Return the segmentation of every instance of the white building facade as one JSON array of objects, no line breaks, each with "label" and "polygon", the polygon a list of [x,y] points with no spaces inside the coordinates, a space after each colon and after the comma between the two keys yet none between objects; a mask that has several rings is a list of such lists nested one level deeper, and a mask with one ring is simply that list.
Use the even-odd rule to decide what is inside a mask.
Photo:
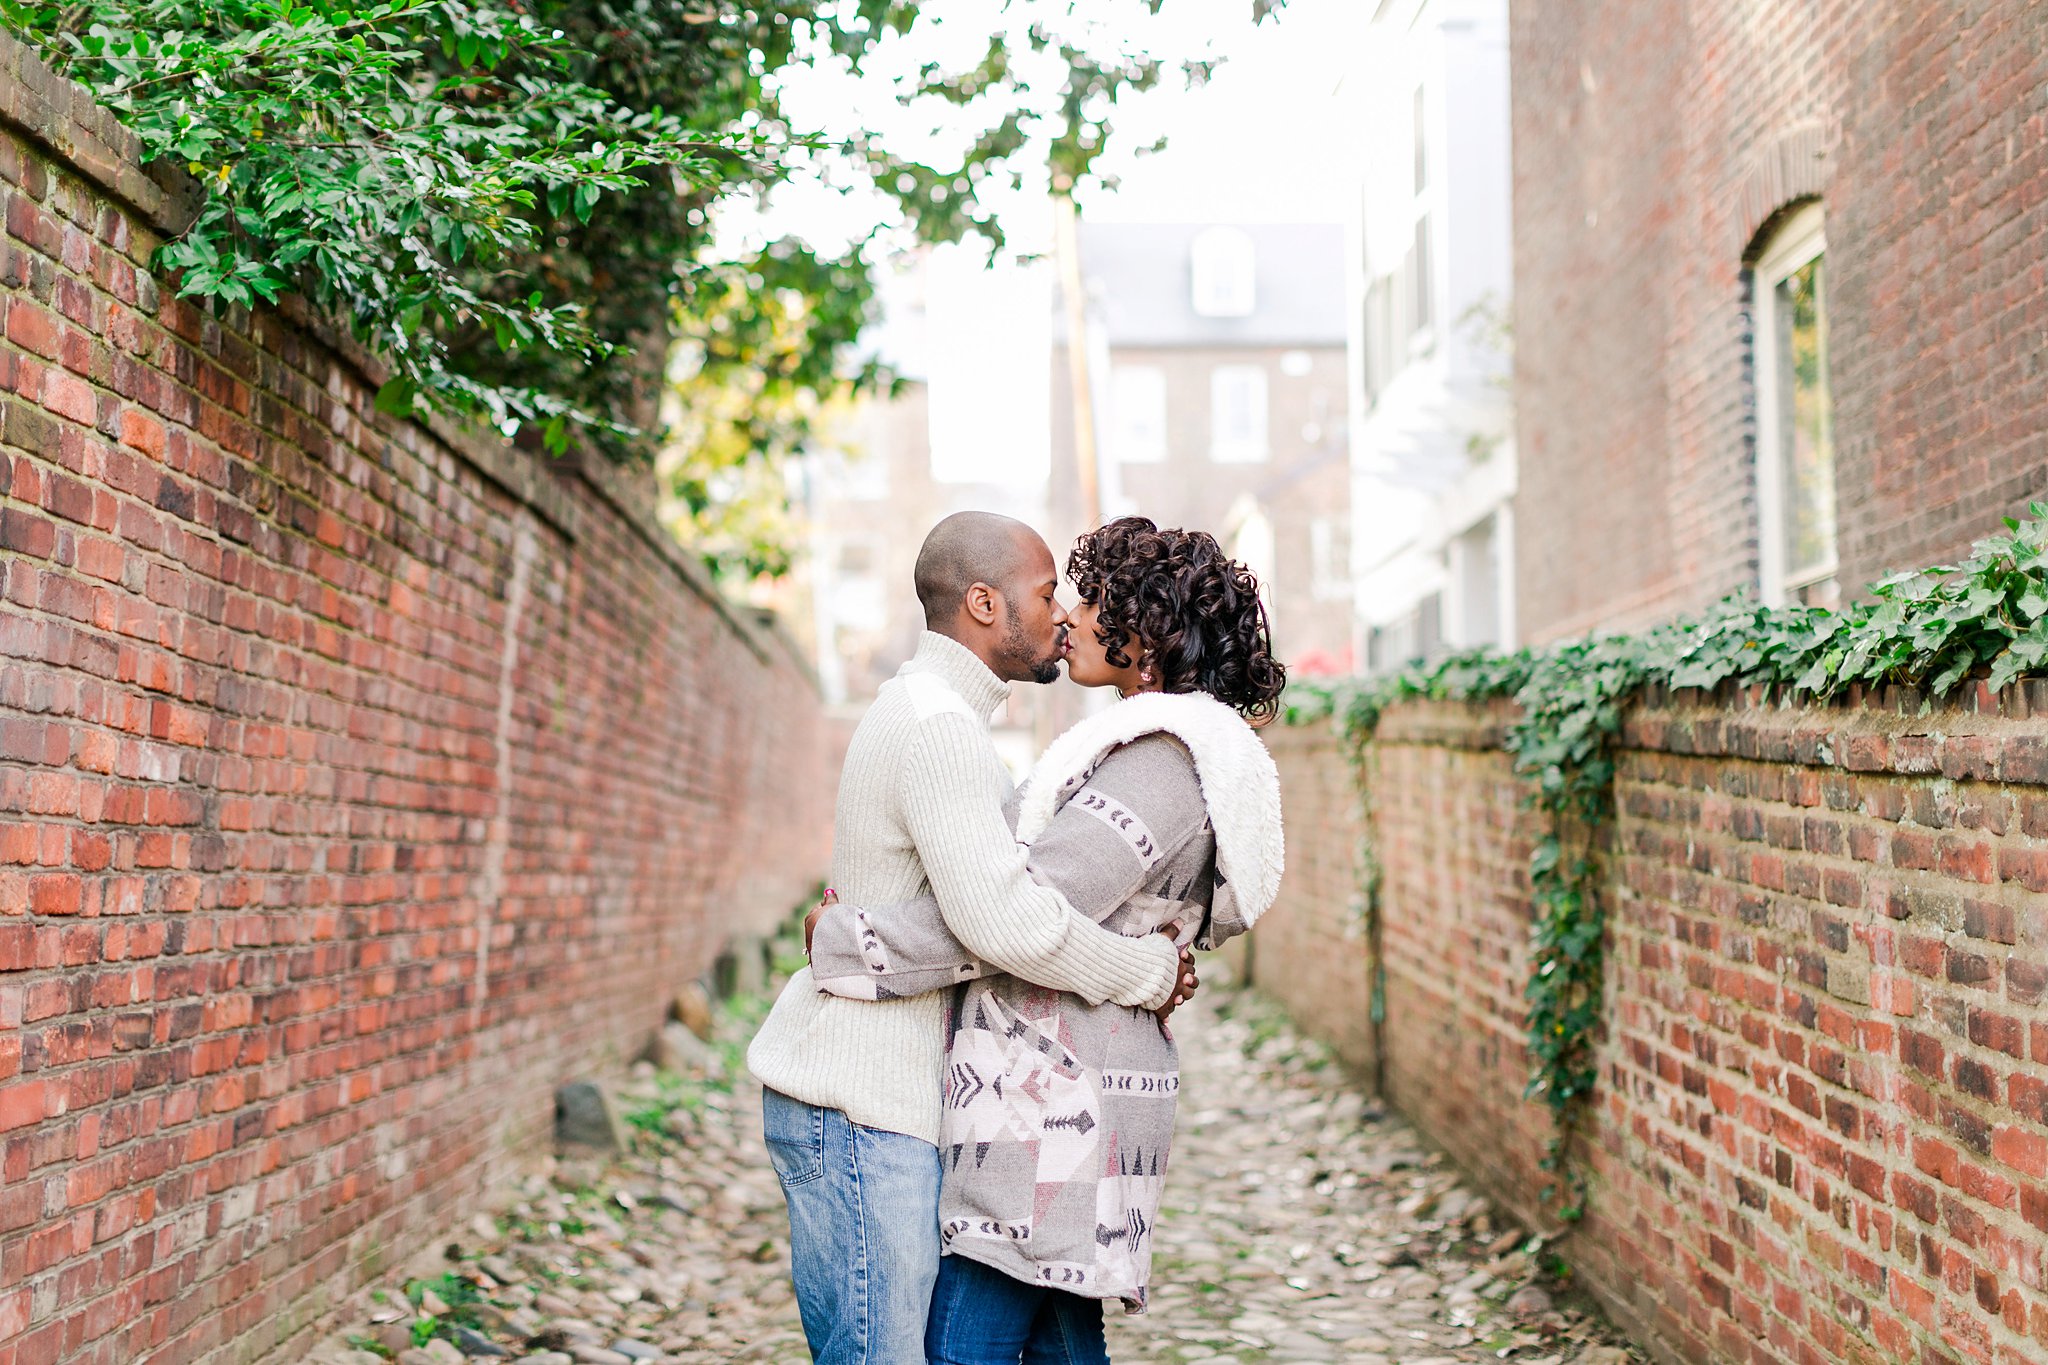
[{"label": "white building facade", "polygon": [[1351,557],[1358,657],[1368,672],[1462,648],[1516,644],[1513,562],[1515,462],[1510,401],[1511,194],[1507,0],[1382,0],[1363,23],[1352,105],[1366,135],[1348,251],[1352,512]]}]

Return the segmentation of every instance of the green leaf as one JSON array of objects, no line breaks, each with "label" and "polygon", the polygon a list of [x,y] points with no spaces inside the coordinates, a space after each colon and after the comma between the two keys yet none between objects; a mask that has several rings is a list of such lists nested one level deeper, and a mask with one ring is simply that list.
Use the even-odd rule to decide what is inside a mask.
[{"label": "green leaf", "polygon": [[393,416],[410,417],[414,414],[418,390],[416,385],[406,376],[395,376],[384,383],[377,392],[374,402],[375,411]]}]

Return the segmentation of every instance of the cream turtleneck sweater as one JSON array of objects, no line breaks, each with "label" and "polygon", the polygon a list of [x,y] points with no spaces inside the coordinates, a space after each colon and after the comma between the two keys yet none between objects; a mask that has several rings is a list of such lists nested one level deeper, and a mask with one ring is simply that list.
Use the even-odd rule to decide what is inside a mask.
[{"label": "cream turtleneck sweater", "polygon": [[[1011,785],[992,745],[987,726],[1009,690],[965,645],[927,631],[916,654],[881,691],[851,740],[838,791],[832,877],[843,901],[874,907],[933,894],[948,926],[962,944],[1003,972],[1095,1002],[1156,1009],[1170,994],[1178,966],[1178,952],[1166,937],[1128,938],[1102,928],[1027,875],[1025,849],[1017,844],[1001,810]],[[904,999],[852,1000],[820,994],[806,968],[792,977],[749,1049],[748,1065],[763,1084],[801,1101],[842,1111],[856,1124],[938,1141],[944,1047],[944,990]]]}]

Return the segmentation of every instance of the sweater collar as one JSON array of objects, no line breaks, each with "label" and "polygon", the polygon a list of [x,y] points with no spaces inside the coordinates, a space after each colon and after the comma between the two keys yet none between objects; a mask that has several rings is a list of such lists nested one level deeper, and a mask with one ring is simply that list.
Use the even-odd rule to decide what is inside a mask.
[{"label": "sweater collar", "polygon": [[1009,685],[998,677],[967,647],[948,637],[926,629],[922,634],[918,650],[906,667],[935,674],[951,685],[986,724],[1010,694]]},{"label": "sweater collar", "polygon": [[1274,901],[1285,866],[1280,784],[1274,758],[1240,714],[1205,693],[1181,694],[1147,693],[1127,698],[1077,723],[1049,746],[1026,781],[1015,827],[1020,842],[1031,843],[1049,824],[1062,803],[1081,786],[1110,751],[1154,731],[1177,737],[1190,751],[1215,835],[1218,871],[1234,889],[1240,913],[1248,926]]}]

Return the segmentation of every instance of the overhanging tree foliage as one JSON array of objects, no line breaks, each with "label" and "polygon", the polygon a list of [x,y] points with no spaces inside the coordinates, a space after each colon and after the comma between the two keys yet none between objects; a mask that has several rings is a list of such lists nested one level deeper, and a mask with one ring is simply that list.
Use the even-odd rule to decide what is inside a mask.
[{"label": "overhanging tree foliage", "polygon": [[[1093,176],[1118,98],[1173,76],[1205,80],[1211,61],[1161,62],[1102,21],[1161,9],[1166,0],[1011,0],[981,59],[958,71],[924,62],[899,93],[940,106],[964,149],[941,164],[901,155],[864,127],[793,128],[778,102],[778,78],[801,64],[868,61],[887,43],[914,43],[961,6],[942,0],[155,0],[90,0],[65,6],[0,0],[0,16],[122,115],[151,156],[186,165],[206,193],[197,221],[155,263],[179,274],[179,292],[220,307],[301,294],[349,327],[392,371],[379,405],[402,414],[430,408],[540,434],[557,451],[580,435],[619,459],[649,459],[667,356],[678,334],[697,342],[700,386],[756,370],[770,399],[719,428],[675,492],[688,507],[708,512],[724,483],[707,459],[773,464],[804,443],[816,414],[847,394],[888,384],[886,372],[854,351],[874,306],[864,242],[833,256],[784,240],[729,260],[713,249],[717,208],[734,194],[759,194],[823,161],[854,170],[888,198],[901,225],[927,242],[1003,237],[983,191],[1041,169],[1067,191]],[[1057,89],[1034,89],[1024,69],[1058,70]],[[773,545],[737,562],[772,569]],[[1257,22],[1282,0],[1244,0]]]}]

